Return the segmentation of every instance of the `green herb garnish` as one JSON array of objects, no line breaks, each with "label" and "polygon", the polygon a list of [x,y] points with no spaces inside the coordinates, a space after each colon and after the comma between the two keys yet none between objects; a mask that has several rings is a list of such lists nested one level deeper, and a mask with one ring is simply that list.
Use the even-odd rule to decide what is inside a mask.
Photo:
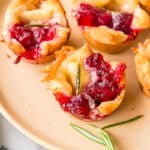
[{"label": "green herb garnish", "polygon": [[100,134],[102,138],[106,145],[107,149],[108,150],[115,150],[114,146],[110,137],[108,133],[105,131],[101,129],[100,130]]},{"label": "green herb garnish", "polygon": [[24,26],[29,27],[43,27],[47,26],[46,27],[50,25],[45,25],[47,24],[43,25],[45,24],[28,24]]},{"label": "green herb garnish", "polygon": [[92,133],[83,128],[80,127],[72,123],[70,124],[73,129],[74,129],[82,135],[87,138],[95,142],[100,144],[105,145],[105,142],[98,137],[96,136]]},{"label": "green herb garnish", "polygon": [[143,117],[143,115],[139,115],[137,116],[132,118],[128,120],[116,123],[111,124],[103,127],[102,128],[96,127],[98,126],[92,125],[90,123],[90,127],[91,126],[99,130],[100,130],[100,134],[101,138],[97,136],[85,129],[72,123],[70,124],[73,129],[74,129],[82,135],[87,138],[95,142],[103,145],[106,146],[107,150],[115,150],[115,148],[111,139],[108,133],[105,131],[103,130],[105,129],[121,125],[129,123],[137,120]]},{"label": "green herb garnish", "polygon": [[137,116],[127,120],[115,123],[108,125],[107,125],[101,128],[104,129],[105,129],[117,126],[125,124],[130,123],[139,119],[143,117],[143,115],[139,115]]},{"label": "green herb garnish", "polygon": [[81,72],[80,68],[81,70],[80,64],[80,62],[77,67],[77,71],[76,82],[76,95],[79,94],[80,90],[80,80]]}]

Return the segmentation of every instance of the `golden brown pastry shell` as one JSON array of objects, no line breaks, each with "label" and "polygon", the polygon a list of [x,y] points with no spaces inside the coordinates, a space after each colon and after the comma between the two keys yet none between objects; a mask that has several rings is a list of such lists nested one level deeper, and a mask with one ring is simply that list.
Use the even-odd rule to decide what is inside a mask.
[{"label": "golden brown pastry shell", "polygon": [[150,67],[150,63],[148,59],[143,56],[139,54],[138,53],[135,57],[135,59],[136,71],[140,86],[144,93],[149,97],[150,97],[150,69],[149,70],[148,66]]},{"label": "golden brown pastry shell", "polygon": [[[67,46],[64,46],[58,53],[60,54],[57,54],[56,61],[49,65],[48,68],[46,68],[45,72],[47,75],[45,79],[49,86],[48,85],[48,89],[54,93],[64,93],[67,95],[72,96],[73,93],[75,93],[75,87],[74,83],[76,82],[69,83],[70,79],[66,77],[68,77],[68,69],[67,65],[69,64],[68,60],[71,60],[75,63],[78,64],[79,57],[75,57],[82,54],[85,56],[80,56],[80,58],[84,58],[91,55],[93,53],[91,49],[86,45],[81,48],[77,50],[75,48]],[[125,73],[124,73],[121,81],[120,84],[123,88],[120,94],[113,100],[103,102],[98,106],[92,110],[94,112],[91,112],[92,120],[84,120],[87,121],[98,120],[103,118],[104,117],[96,119],[92,113],[101,115],[99,116],[108,116],[118,108],[122,102],[124,98],[125,92],[125,86],[126,82],[125,77]],[[111,65],[114,70],[119,63],[119,62],[109,62]],[[73,73],[77,71],[72,71],[72,79],[76,80],[76,74]],[[81,80],[82,85],[80,85],[82,89],[83,85],[86,85],[87,81],[85,78],[82,80],[86,80],[85,82]],[[83,77],[87,77],[89,76],[86,71]],[[82,64],[81,67],[82,72],[83,72],[82,68]],[[58,72],[61,70],[63,72]],[[60,76],[63,74],[63,75],[61,78]],[[64,65],[65,63],[66,65],[65,67]],[[72,62],[69,63],[72,64]],[[64,61],[66,61],[67,59],[67,62]],[[63,65],[63,69],[62,68]],[[55,84],[56,82],[56,86]]]},{"label": "golden brown pastry shell", "polygon": [[[26,23],[31,24],[36,24],[35,21],[39,22],[38,17],[42,18],[42,11],[44,10],[41,10],[41,14],[39,16],[34,13],[34,8],[36,12],[40,11],[30,4],[35,4],[35,7],[38,7],[38,4],[41,2],[38,0],[34,0],[36,1],[30,0],[25,1],[23,0],[15,0],[11,2],[6,11],[6,14],[2,31],[2,39],[1,41],[5,42],[12,51],[18,56],[20,56],[25,50],[23,46],[16,40],[15,39],[11,39],[9,32],[9,29],[11,25],[20,23],[24,17]],[[69,39],[70,33],[70,29],[67,18],[66,19],[66,14],[63,8],[61,3],[57,0],[51,1],[53,0],[47,0],[48,4],[50,4],[46,6],[49,7],[51,2],[55,7],[56,5],[56,8],[63,17],[57,17],[62,19],[59,23],[61,24],[56,27],[56,28],[60,28],[57,30],[58,34],[57,32],[58,39],[54,40],[55,41],[46,42],[45,46],[42,46],[41,51],[41,57],[36,59],[32,59],[21,58],[24,60],[30,63],[38,64],[50,62],[54,59],[54,55],[53,53],[57,50],[59,50],[62,46],[62,45],[66,44]],[[46,17],[45,15],[45,19],[51,19],[48,13]],[[28,7],[28,10],[32,10],[33,9],[32,13],[26,11],[26,7]],[[53,7],[49,9],[54,9],[54,11],[57,11]],[[33,15],[33,19],[34,18],[32,21],[32,17],[29,15]],[[22,12],[18,11],[22,8]],[[20,14],[18,13],[22,13],[22,17]],[[58,36],[59,34],[60,36],[60,37]],[[49,11],[51,10],[46,10]],[[39,24],[41,23],[36,23]],[[52,44],[50,43],[53,42]]]},{"label": "golden brown pastry shell", "polygon": [[141,42],[138,47],[139,48],[135,48],[133,49],[136,54],[135,55],[135,63],[136,71],[140,86],[144,93],[149,97],[150,97],[150,39],[146,39],[148,40],[145,40],[145,42],[141,44]]},{"label": "golden brown pastry shell", "polygon": [[95,50],[99,52],[101,51],[106,53],[110,53],[113,54],[121,52],[126,48],[133,42],[131,41],[129,41],[123,42],[119,44],[106,44],[99,41],[94,40],[93,37],[88,33],[90,32],[83,31],[83,35],[89,45],[95,49]]},{"label": "golden brown pastry shell", "polygon": [[[150,5],[147,5],[149,0],[143,0],[139,1],[135,0],[132,1],[128,0],[113,0],[115,1],[108,0],[104,1],[106,0],[98,1],[100,0],[74,0],[74,8],[77,9],[78,9],[80,4],[83,3],[85,3],[93,6],[99,8],[108,10],[115,14],[116,13],[125,12],[133,14],[133,19],[131,24],[131,28],[135,31],[140,31],[140,32],[146,29],[150,28],[150,16],[148,12],[144,9],[141,4],[142,2],[148,6]],[[81,29],[83,33],[85,39],[89,45],[90,45],[97,50],[109,53],[116,53],[120,52],[130,45],[134,39],[134,34],[136,34],[138,33],[133,33],[133,38],[128,38],[128,35],[120,31],[120,32],[109,28],[109,27],[104,26],[106,27],[99,26],[97,27],[92,27],[80,26]],[[95,33],[91,34],[90,31],[91,33],[92,28],[95,28]],[[101,27],[104,28],[100,30]],[[105,38],[105,40],[102,39]],[[135,36],[136,39],[136,35]]]}]

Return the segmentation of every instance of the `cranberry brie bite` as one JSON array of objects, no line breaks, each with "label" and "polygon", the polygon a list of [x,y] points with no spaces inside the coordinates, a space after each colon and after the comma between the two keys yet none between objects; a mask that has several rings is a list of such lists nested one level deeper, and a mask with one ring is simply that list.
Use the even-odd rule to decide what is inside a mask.
[{"label": "cranberry brie bite", "polygon": [[125,91],[125,73],[126,65],[122,63],[105,61],[103,57],[100,53],[93,53],[89,47],[86,45],[81,48],[77,50],[75,48],[68,46],[64,46],[60,51],[56,52],[56,60],[51,63],[45,71],[47,75],[45,79],[48,84],[48,89],[50,89],[59,103],[61,107],[64,111],[69,113],[78,118],[83,120],[90,121],[99,120],[109,115],[118,108],[122,101],[124,97]]},{"label": "cranberry brie bite", "polygon": [[6,11],[6,13],[3,27],[2,34],[4,40],[8,45],[13,52],[18,56],[18,61],[20,58],[24,58],[29,61],[35,63],[44,63],[52,60],[53,58],[53,52],[61,48],[61,46],[67,42],[69,37],[70,30],[67,22],[66,17],[64,10],[58,0],[13,0]]},{"label": "cranberry brie bite", "polygon": [[74,0],[75,2],[75,8],[73,11],[73,13],[77,21],[78,25],[81,29],[85,38],[90,45],[98,50],[101,50],[105,52],[114,53],[118,52],[118,50],[122,50],[125,46],[129,45],[130,41],[131,41],[136,38],[136,37],[141,30],[146,29],[150,27],[150,17],[148,13],[142,8],[140,6],[139,2],[136,0],[113,0],[115,1],[109,0]]},{"label": "cranberry brie bite", "polygon": [[135,58],[136,71],[138,79],[142,89],[147,96],[150,97],[150,39],[147,39],[143,44],[139,44],[138,48],[135,48],[134,51],[136,53]]}]

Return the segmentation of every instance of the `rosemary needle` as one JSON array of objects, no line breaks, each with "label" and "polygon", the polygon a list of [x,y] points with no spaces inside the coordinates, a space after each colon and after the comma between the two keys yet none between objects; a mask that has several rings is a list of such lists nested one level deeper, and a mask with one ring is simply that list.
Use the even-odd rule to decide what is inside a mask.
[{"label": "rosemary needle", "polygon": [[101,128],[104,129],[105,129],[117,126],[125,124],[130,123],[139,119],[143,117],[143,115],[138,115],[138,116],[131,118],[127,120],[115,123],[108,125],[107,125]]},{"label": "rosemary needle", "polygon": [[80,127],[72,123],[70,124],[73,129],[74,129],[82,135],[87,138],[95,142],[100,144],[105,145],[105,142],[98,137],[96,136],[92,133],[83,128]]},{"label": "rosemary needle", "polygon": [[44,27],[47,26],[45,27],[49,26],[45,24],[46,25],[42,24],[29,24],[24,26],[29,27]]},{"label": "rosemary needle", "polygon": [[81,73],[80,68],[81,70],[80,64],[80,62],[77,67],[77,71],[76,82],[76,95],[79,94],[80,90],[80,79]]},{"label": "rosemary needle", "polygon": [[100,130],[100,134],[106,145],[107,149],[108,150],[115,150],[114,146],[110,137],[107,132],[101,129]]}]

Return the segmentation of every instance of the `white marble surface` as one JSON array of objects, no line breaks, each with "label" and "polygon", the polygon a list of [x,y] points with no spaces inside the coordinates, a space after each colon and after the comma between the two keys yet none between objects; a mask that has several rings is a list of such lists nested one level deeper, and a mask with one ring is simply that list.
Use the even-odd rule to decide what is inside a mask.
[{"label": "white marble surface", "polygon": [[6,120],[0,115],[0,145],[5,145],[8,149],[9,150],[45,150],[45,149],[36,144],[32,141],[26,137],[16,129]]}]

